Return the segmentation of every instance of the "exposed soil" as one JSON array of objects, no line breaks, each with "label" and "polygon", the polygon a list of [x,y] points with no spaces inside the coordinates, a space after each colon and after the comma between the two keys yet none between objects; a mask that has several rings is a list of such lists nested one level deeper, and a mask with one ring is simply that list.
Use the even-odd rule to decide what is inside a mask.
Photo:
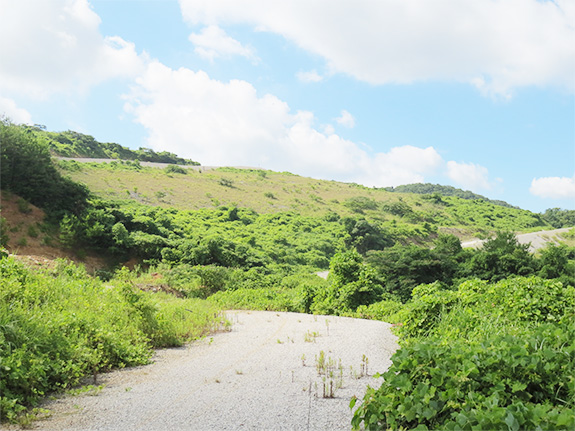
[{"label": "exposed soil", "polygon": [[9,238],[6,249],[19,260],[34,267],[53,267],[55,259],[65,259],[84,264],[89,273],[97,269],[106,267],[105,259],[92,255],[80,256],[73,250],[64,249],[59,241],[57,232],[53,231],[44,223],[45,215],[44,211],[34,205],[23,202],[16,195],[0,192],[0,214],[7,222],[5,229]]}]

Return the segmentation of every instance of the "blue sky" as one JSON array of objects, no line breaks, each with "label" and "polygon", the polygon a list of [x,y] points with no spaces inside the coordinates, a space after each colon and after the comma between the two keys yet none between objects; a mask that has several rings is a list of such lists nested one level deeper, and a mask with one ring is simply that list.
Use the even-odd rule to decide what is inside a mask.
[{"label": "blue sky", "polygon": [[93,135],[97,140],[170,151],[209,165],[252,166],[379,187],[421,182],[452,185],[537,212],[554,207],[575,209],[575,1],[495,0],[480,2],[473,0],[384,0],[271,2],[259,0],[0,0],[0,40],[10,42],[0,44],[0,112],[15,122],[45,124],[49,130],[74,130]]}]

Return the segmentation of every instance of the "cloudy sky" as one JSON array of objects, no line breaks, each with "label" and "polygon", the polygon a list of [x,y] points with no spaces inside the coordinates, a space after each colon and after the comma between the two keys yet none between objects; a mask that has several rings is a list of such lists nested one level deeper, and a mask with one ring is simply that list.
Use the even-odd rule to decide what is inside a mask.
[{"label": "cloudy sky", "polygon": [[74,130],[92,135],[99,141],[170,151],[206,165],[252,166],[379,187],[422,182],[452,185],[539,212],[552,207],[575,209],[575,0],[295,0],[276,2],[261,0],[0,0],[0,112],[15,122],[47,125],[48,130]]}]

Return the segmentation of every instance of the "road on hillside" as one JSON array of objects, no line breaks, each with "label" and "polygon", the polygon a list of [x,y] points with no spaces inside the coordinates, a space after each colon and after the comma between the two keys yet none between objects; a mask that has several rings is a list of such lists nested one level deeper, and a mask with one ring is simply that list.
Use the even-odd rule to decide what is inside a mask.
[{"label": "road on hillside", "polygon": [[[43,406],[53,411],[52,417],[35,423],[35,428],[42,430],[311,430],[349,430],[352,413],[348,405],[352,396],[362,397],[368,384],[377,387],[382,380],[373,378],[373,373],[385,371],[391,364],[390,357],[397,348],[396,337],[391,333],[389,323],[341,317],[258,311],[227,312],[232,331],[217,334],[182,348],[159,351],[151,365],[113,372],[100,378],[106,387],[96,395],[87,394],[55,400]],[[316,366],[322,350],[327,364],[333,361],[335,398],[324,398],[324,380],[329,391],[331,379],[319,375]],[[339,380],[343,386],[337,389]]]},{"label": "road on hillside", "polygon": [[[529,250],[532,252],[544,247],[550,242],[557,243],[560,238],[556,237],[560,234],[565,233],[572,229],[572,228],[564,228],[546,231],[541,231],[516,235],[517,239],[520,244],[531,244]],[[475,239],[461,243],[462,247],[467,248],[479,248],[486,240]]]},{"label": "road on hillside", "polygon": [[[55,158],[58,160],[71,161],[75,161],[81,163],[103,163],[120,162],[122,161],[117,159],[101,158],[93,158],[71,157],[65,157],[57,156],[53,158]],[[206,171],[217,169],[222,166],[212,166],[190,165],[176,165],[183,168],[188,169]],[[174,166],[174,164],[154,162],[140,161],[140,165],[146,167],[165,168],[169,166]],[[257,170],[262,168],[242,166],[233,166],[233,168],[240,169],[252,169]],[[125,162],[131,160],[123,160]]]}]

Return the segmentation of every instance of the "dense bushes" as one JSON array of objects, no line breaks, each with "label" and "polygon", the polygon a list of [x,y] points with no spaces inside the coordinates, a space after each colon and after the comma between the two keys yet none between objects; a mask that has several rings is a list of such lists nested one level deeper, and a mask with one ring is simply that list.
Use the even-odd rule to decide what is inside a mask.
[{"label": "dense bushes", "polygon": [[364,263],[360,254],[354,250],[337,253],[332,259],[330,265],[329,286],[316,292],[311,308],[314,313],[323,314],[345,314],[355,311],[361,305],[367,305],[376,302],[381,299],[382,289],[381,285],[378,281],[374,269]]},{"label": "dense bushes", "polygon": [[399,313],[402,320],[403,347],[393,356],[393,366],[383,375],[384,381],[379,389],[369,389],[354,415],[353,424],[356,429],[362,424],[369,429],[572,429],[575,425],[573,410],[575,406],[575,329],[572,323],[575,316],[575,289],[555,281],[517,277],[491,284],[477,280],[462,283],[457,291],[444,291],[436,285],[421,286],[414,290],[412,299]]},{"label": "dense bushes", "polygon": [[353,423],[357,428],[363,420],[366,429],[434,429],[507,429],[511,430],[528,429],[573,429],[575,422],[573,418],[573,376],[575,349],[571,341],[575,336],[574,326],[564,323],[558,326],[546,325],[539,327],[532,333],[520,336],[502,335],[488,337],[480,342],[471,344],[461,340],[454,341],[449,346],[438,344],[432,339],[423,341],[414,346],[399,350],[393,357],[393,366],[383,375],[384,383],[378,390],[369,389],[362,404],[356,412]]},{"label": "dense bushes", "polygon": [[48,143],[51,151],[59,156],[72,157],[103,158],[107,158],[129,160],[136,160],[152,162],[189,165],[199,165],[199,163],[188,159],[183,159],[172,153],[166,151],[158,152],[148,148],[140,148],[137,150],[132,150],[115,143],[102,143],[95,140],[92,136],[72,131],[58,132],[47,132],[39,128],[27,128],[34,134],[45,139]]},{"label": "dense bushes", "polygon": [[61,176],[52,163],[48,145],[44,140],[35,136],[30,130],[10,124],[7,120],[0,119],[0,182],[2,189],[9,190],[36,205],[43,208],[57,220],[66,212],[79,214],[87,204],[88,190],[83,186]]},{"label": "dense bushes", "polygon": [[566,210],[558,208],[550,208],[543,213],[542,218],[555,228],[571,227],[575,226],[575,210]]},{"label": "dense bushes", "polygon": [[319,218],[305,217],[292,213],[260,215],[247,209],[221,207],[196,211],[180,211],[129,203],[103,201],[94,199],[81,218],[73,215],[66,215],[60,223],[61,239],[65,245],[103,250],[122,260],[133,255],[150,263],[164,262],[174,266],[179,264],[200,265],[214,265],[246,269],[277,264],[281,265],[310,266],[320,269],[326,269],[344,233],[344,227],[338,222],[329,222]]},{"label": "dense bushes", "polygon": [[203,335],[217,326],[217,308],[210,304],[193,299],[183,300],[168,296],[146,294],[133,287],[130,274],[123,270],[111,283],[105,284],[88,276],[83,268],[61,261],[55,269],[42,272],[32,272],[16,262],[13,258],[4,256],[0,260],[0,410],[3,420],[13,420],[27,406],[33,406],[48,392],[77,384],[83,376],[112,368],[146,363],[150,357],[152,347],[181,345],[184,341]]},{"label": "dense bushes", "polygon": [[431,249],[426,247],[411,245],[404,246],[399,244],[379,251],[371,251],[367,253],[366,262],[374,267],[383,283],[384,290],[405,302],[409,300],[415,287],[421,284],[440,282],[447,287],[455,286],[463,280],[477,278],[490,281],[496,281],[517,275],[538,275],[543,278],[561,280],[564,285],[575,286],[575,280],[572,276],[575,272],[575,251],[573,247],[551,245],[541,250],[540,256],[536,256],[528,251],[528,245],[519,244],[514,233],[503,231],[485,242],[482,248],[476,250],[462,249],[459,240],[452,235],[440,235],[435,242],[435,247]]}]

